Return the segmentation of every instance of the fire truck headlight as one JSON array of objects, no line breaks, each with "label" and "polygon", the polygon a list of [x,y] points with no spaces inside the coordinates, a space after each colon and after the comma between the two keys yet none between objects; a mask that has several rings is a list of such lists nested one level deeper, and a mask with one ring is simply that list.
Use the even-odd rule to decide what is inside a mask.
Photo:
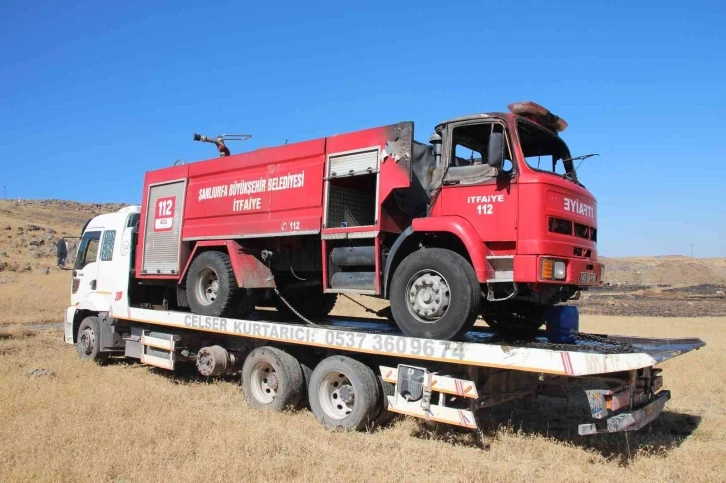
[{"label": "fire truck headlight", "polygon": [[560,280],[564,280],[566,277],[566,262],[564,261],[555,261],[554,264],[554,279]]}]

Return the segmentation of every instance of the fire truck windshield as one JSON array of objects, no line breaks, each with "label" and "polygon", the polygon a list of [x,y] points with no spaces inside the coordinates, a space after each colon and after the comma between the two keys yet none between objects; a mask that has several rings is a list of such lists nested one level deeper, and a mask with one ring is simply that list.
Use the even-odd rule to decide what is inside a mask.
[{"label": "fire truck windshield", "polygon": [[529,121],[518,119],[516,126],[521,148],[527,163],[531,168],[560,175],[572,180],[576,180],[575,170],[568,147],[560,137],[554,133]]}]

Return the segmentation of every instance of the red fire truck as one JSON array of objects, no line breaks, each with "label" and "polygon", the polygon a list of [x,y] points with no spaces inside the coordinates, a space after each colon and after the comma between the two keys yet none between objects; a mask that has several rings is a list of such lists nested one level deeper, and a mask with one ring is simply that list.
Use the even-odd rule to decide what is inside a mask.
[{"label": "red fire truck", "polygon": [[150,171],[146,174],[134,266],[134,282],[129,289],[129,305],[141,308],[161,306],[171,310],[183,308],[201,316],[244,317],[257,306],[270,305],[311,318],[327,316],[339,294],[362,294],[390,299],[389,316],[407,336],[449,340],[462,336],[481,315],[490,326],[501,328],[539,328],[544,322],[547,308],[578,296],[581,289],[601,283],[602,266],[597,260],[596,200],[579,180],[568,147],[559,135],[568,123],[534,102],[510,103],[509,112],[480,114],[456,118],[437,125],[427,144],[415,141],[412,121],[249,152],[230,156],[223,137],[211,138],[195,135],[195,140],[215,142],[222,157]]}]

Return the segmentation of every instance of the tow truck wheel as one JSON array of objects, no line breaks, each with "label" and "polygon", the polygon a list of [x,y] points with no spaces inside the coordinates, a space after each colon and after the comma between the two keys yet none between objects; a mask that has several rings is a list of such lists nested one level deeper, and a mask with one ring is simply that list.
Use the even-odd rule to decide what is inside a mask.
[{"label": "tow truck wheel", "polygon": [[237,298],[238,287],[229,257],[226,253],[218,251],[208,251],[200,254],[195,258],[190,267],[187,275],[186,290],[190,308],[194,314],[209,316],[228,316],[236,309],[235,302]]},{"label": "tow truck wheel", "polygon": [[332,429],[361,430],[373,425],[379,413],[380,405],[378,381],[373,371],[367,366],[353,359],[343,356],[331,356],[320,362],[313,371],[308,389],[310,406],[315,417],[323,423],[326,428]]},{"label": "tow truck wheel", "polygon": [[110,354],[101,351],[100,342],[100,325],[98,317],[92,316],[84,319],[79,326],[78,330],[76,347],[79,355],[82,359],[89,359],[100,363],[105,362],[108,358]]},{"label": "tow truck wheel", "polygon": [[408,336],[449,340],[462,336],[476,321],[480,304],[480,285],[472,267],[461,255],[449,250],[438,248],[427,248],[415,252],[407,256],[396,269],[392,279],[390,295],[391,311],[398,327]]},{"label": "tow truck wheel", "polygon": [[375,422],[376,426],[383,427],[388,425],[399,416],[399,414],[388,410],[388,403],[387,396],[395,396],[395,385],[391,383],[384,381],[380,375],[377,376],[379,387],[381,400]]},{"label": "tow truck wheel", "polygon": [[242,385],[245,398],[249,406],[256,409],[264,409],[274,411],[280,411],[298,406],[304,390],[304,376],[299,362],[291,355],[279,349],[265,346],[255,349],[247,356],[242,369]]}]

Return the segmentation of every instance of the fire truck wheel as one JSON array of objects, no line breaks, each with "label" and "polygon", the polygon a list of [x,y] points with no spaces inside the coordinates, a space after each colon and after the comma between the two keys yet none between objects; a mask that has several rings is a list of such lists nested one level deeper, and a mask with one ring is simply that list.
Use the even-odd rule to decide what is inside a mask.
[{"label": "fire truck wheel", "polygon": [[475,322],[479,311],[481,295],[479,282],[471,265],[460,255],[450,250],[439,248],[427,248],[415,252],[407,256],[396,269],[392,279],[390,295],[391,310],[398,326],[407,336],[451,340],[462,336]]},{"label": "fire truck wheel", "polygon": [[247,357],[242,367],[242,385],[245,398],[249,406],[255,409],[262,409],[274,411],[281,411],[287,408],[293,408],[298,405],[304,390],[304,376],[299,362],[291,355],[277,348],[265,346],[253,350]]},{"label": "fire truck wheel", "polygon": [[100,343],[100,325],[98,317],[92,316],[84,319],[79,326],[78,330],[76,347],[79,355],[82,359],[89,359],[101,363],[105,362],[110,355],[106,352],[101,352]]},{"label": "fire truck wheel", "polygon": [[207,251],[200,254],[194,259],[188,271],[186,287],[187,295],[190,307],[194,314],[209,316],[229,316],[236,308],[235,304],[236,296],[239,291],[229,257],[226,253],[218,251]]},{"label": "fire truck wheel", "polygon": [[376,417],[379,412],[380,402],[378,381],[374,372],[367,366],[351,358],[343,356],[331,356],[320,362],[313,371],[309,387],[309,397],[310,407],[315,417],[323,423],[326,428],[331,429],[361,430],[373,425]]}]

